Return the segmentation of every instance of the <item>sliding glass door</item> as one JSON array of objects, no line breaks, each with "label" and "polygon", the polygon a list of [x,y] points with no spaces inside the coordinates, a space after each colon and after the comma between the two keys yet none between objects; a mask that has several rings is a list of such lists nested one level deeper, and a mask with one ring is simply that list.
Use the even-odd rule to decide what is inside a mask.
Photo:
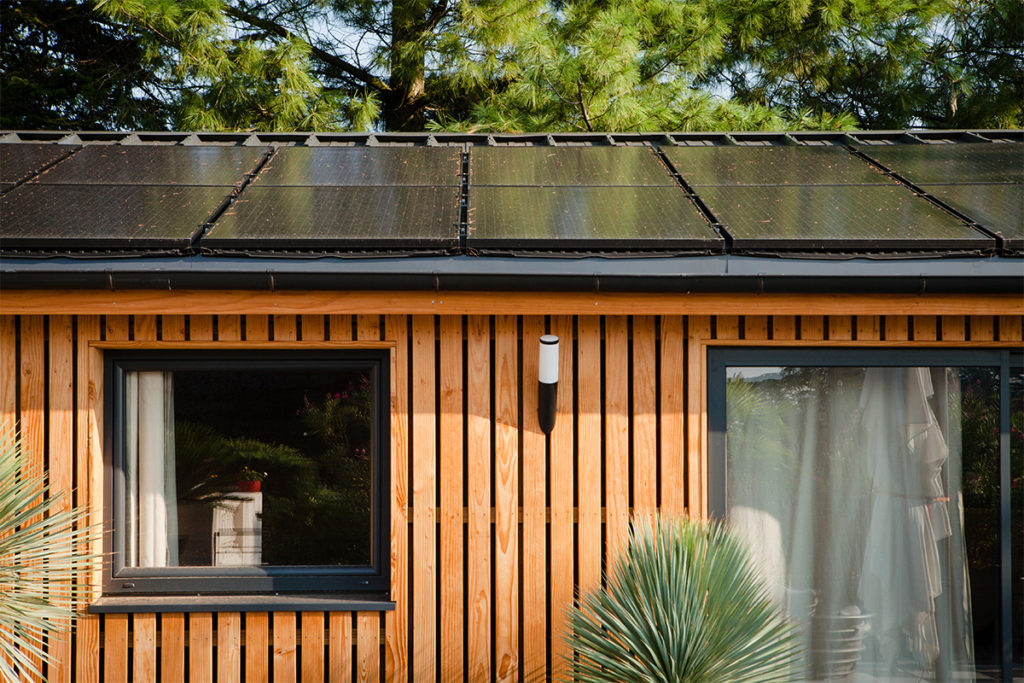
[{"label": "sliding glass door", "polygon": [[1009,353],[996,351],[867,351],[847,349],[723,349],[711,351],[709,373],[709,424],[711,428],[711,499],[713,514],[724,518],[748,542],[774,599],[789,612],[803,636],[806,679],[882,681],[1010,680],[1010,644],[1016,640],[1015,660],[1020,663],[1020,638],[1010,639],[1010,615],[1015,610],[1020,631],[1021,448],[1020,368],[1010,381]]}]

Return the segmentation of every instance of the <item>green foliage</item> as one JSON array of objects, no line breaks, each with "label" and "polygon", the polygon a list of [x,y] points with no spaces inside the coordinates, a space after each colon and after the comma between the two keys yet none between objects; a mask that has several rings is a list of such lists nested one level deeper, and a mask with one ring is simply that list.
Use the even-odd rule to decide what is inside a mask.
[{"label": "green foliage", "polygon": [[914,125],[939,128],[986,127],[1018,127],[1024,124],[1024,5],[1017,0],[818,0],[793,13],[784,6],[743,22],[731,37],[723,58],[708,74],[707,83],[727,82],[737,101],[775,108],[788,118],[800,111],[824,113],[849,112],[866,128],[899,128]]},{"label": "green foliage", "polygon": [[579,606],[571,611],[571,633],[566,637],[575,654],[570,662],[575,681],[664,681],[668,682],[783,681],[795,679],[798,652],[795,631],[767,595],[742,544],[720,525],[687,520],[658,520],[653,523],[634,523],[628,550],[619,558],[605,588],[581,597]]},{"label": "green foliage", "polygon": [[[357,0],[93,0],[101,15],[81,17],[83,27],[99,27],[129,42],[127,79],[120,100],[105,101],[111,115],[99,126],[123,126],[137,121],[112,112],[139,110],[129,99],[144,91],[162,125],[185,129],[286,130],[638,131],[666,130],[833,129],[888,126],[975,127],[1024,125],[1024,18],[1019,0],[653,0],[542,2],[534,0],[398,0],[389,4]],[[51,53],[5,33],[4,51],[43,56]],[[26,62],[12,71],[10,82],[32,83],[44,65]],[[71,102],[53,87],[47,95],[59,102]],[[16,5],[38,4],[42,0],[17,0]],[[73,126],[79,118],[56,123]]]},{"label": "green foliage", "polygon": [[86,552],[96,530],[82,526],[88,510],[68,506],[69,491],[48,493],[45,476],[28,472],[26,454],[12,429],[0,434],[0,679],[11,681],[41,679],[41,672],[33,661],[52,662],[52,656],[44,650],[44,634],[68,629],[76,606],[81,599],[84,587],[74,581],[78,574],[89,569],[96,557]]},{"label": "green foliage", "polygon": [[149,129],[163,127],[169,113],[168,102],[156,92],[159,85],[151,63],[144,63],[140,40],[131,30],[101,15],[88,0],[4,0],[0,25],[0,126],[9,129]]}]

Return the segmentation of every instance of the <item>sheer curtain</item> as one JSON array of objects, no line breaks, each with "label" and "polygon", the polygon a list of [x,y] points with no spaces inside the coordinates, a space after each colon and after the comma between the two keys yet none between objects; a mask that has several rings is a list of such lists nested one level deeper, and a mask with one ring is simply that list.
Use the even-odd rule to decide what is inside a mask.
[{"label": "sheer curtain", "polygon": [[177,566],[178,560],[177,499],[175,473],[174,414],[173,382],[171,372],[132,372],[127,375],[126,400],[126,461],[125,465],[127,496],[126,562],[128,566],[145,567]]},{"label": "sheer curtain", "polygon": [[761,368],[733,374],[727,393],[727,494],[729,521],[750,544],[775,597],[801,627],[810,678],[825,679],[859,674],[857,680],[921,679],[944,680],[960,671],[970,671],[973,663],[969,594],[960,492],[961,455],[958,412],[948,407],[958,404],[959,382],[956,370],[941,368]]}]

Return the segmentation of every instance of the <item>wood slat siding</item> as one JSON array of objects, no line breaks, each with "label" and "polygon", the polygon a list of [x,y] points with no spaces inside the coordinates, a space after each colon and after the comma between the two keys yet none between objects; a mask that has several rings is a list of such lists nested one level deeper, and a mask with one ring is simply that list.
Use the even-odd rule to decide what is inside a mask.
[{"label": "wood slat siding", "polygon": [[[547,489],[546,438],[540,429],[537,410],[537,392],[528,390],[539,373],[539,339],[545,332],[545,320],[539,316],[528,316],[523,319],[522,344],[523,348],[522,437],[522,558],[522,595],[523,609],[521,617],[523,633],[521,666],[525,680],[533,681],[541,679],[546,669],[547,651]],[[463,680],[460,674],[443,680]],[[443,477],[442,482],[457,477]]]},{"label": "wood slat siding", "polygon": [[[411,551],[412,559],[412,597],[413,679],[424,680],[435,676],[436,654],[436,547],[435,506],[436,456],[435,447],[437,410],[435,386],[435,329],[433,316],[412,316],[412,419],[410,456],[412,473],[413,538]],[[360,319],[360,332],[365,323]]]},{"label": "wood slat siding", "polygon": [[468,320],[468,336],[467,353],[468,375],[466,388],[468,405],[467,428],[468,507],[467,576],[466,610],[468,627],[467,656],[467,672],[470,680],[490,680],[491,606],[490,590],[491,584],[491,514],[490,499],[491,465],[490,374],[490,347],[489,318],[482,316],[471,316]]},{"label": "wood slat siding", "polygon": [[440,472],[457,474],[457,476],[440,476],[440,566],[445,569],[439,572],[440,582],[440,622],[439,626],[441,679],[447,681],[462,681],[464,672],[464,599],[463,584],[464,554],[463,445],[463,332],[461,316],[444,316],[440,322],[440,388],[439,406],[440,414]]},{"label": "wood slat siding", "polygon": [[[142,311],[137,315],[0,315],[0,422],[19,423],[33,473],[47,465],[55,490],[74,491],[61,505],[86,504],[94,521],[102,519],[102,351],[95,342],[162,341],[181,345],[249,341],[295,344],[353,340],[394,344],[391,383],[391,596],[398,608],[390,612],[199,613],[80,615],[71,634],[54,636],[48,645],[59,661],[46,672],[53,681],[185,681],[231,683],[306,681],[537,681],[565,671],[565,610],[578,590],[597,586],[625,544],[630,517],[652,512],[706,514],[704,344],[989,344],[1020,348],[1023,328],[1021,315],[1001,313],[997,307],[980,308],[986,315],[966,315],[958,308],[915,316],[880,309],[844,310],[842,315],[763,314],[761,308],[721,315],[458,315],[346,314],[244,313],[183,315],[178,312]],[[538,338],[548,330],[562,338],[557,423],[549,438],[538,430],[536,382]],[[79,579],[95,587],[100,576],[93,570]]]}]

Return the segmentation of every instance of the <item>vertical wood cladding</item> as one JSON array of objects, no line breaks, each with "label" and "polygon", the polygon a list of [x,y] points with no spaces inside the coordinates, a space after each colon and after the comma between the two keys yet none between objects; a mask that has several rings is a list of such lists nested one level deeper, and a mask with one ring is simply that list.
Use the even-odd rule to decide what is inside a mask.
[{"label": "vertical wood cladding", "polygon": [[[712,339],[773,344],[806,341],[867,343],[1003,341],[1019,345],[1023,326],[1017,316],[481,316],[388,315],[104,316],[0,316],[0,421],[19,424],[32,472],[47,468],[54,485],[101,515],[102,353],[90,342],[123,340],[192,343],[255,341],[288,343],[385,340],[395,344],[391,392],[391,509],[390,554],[394,611],[82,615],[73,633],[50,641],[61,662],[47,672],[52,681],[347,681],[535,681],[564,672],[564,610],[578,589],[594,588],[623,546],[632,514],[705,512],[704,342]],[[547,332],[562,338],[557,422],[550,437],[540,432],[536,416],[537,339]],[[96,584],[94,571],[81,579]]]}]

